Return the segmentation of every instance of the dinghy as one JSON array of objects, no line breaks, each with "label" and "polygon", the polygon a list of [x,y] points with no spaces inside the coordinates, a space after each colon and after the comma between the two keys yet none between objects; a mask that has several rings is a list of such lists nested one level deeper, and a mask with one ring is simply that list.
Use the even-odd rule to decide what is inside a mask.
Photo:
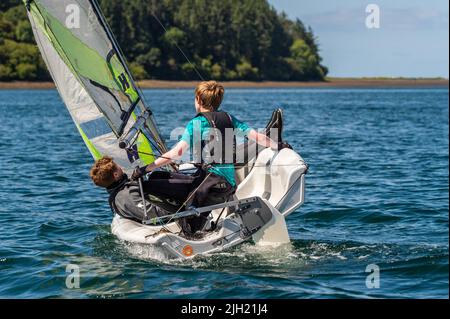
[{"label": "dinghy", "polygon": [[[134,80],[123,55],[95,0],[24,0],[38,46],[61,96],[81,136],[95,160],[109,155],[129,174],[137,167],[150,164],[168,150],[156,124],[152,111]],[[258,245],[282,245],[290,242],[285,219],[305,202],[305,176],[309,168],[300,155],[291,149],[284,149],[278,152],[268,149],[259,149],[250,141],[237,146],[246,155],[242,163],[236,164],[238,187],[236,194],[227,202],[209,207],[189,208],[184,211],[174,210],[166,217],[145,220],[141,223],[114,215],[111,232],[123,241],[146,245],[160,249],[168,259],[188,259],[200,255],[209,254],[225,250],[251,240]],[[193,236],[184,235],[178,223],[180,219],[205,213],[211,212],[203,230]],[[282,138],[282,110],[275,110],[266,130],[266,134]],[[172,171],[177,170],[187,173],[193,169],[193,165],[185,164],[178,167],[171,166],[164,169]],[[161,204],[161,199],[150,198],[144,199],[156,205]]]},{"label": "dinghy", "polygon": [[[200,255],[209,254],[225,250],[251,240],[259,246],[277,246],[290,243],[290,240],[285,219],[302,205],[305,199],[305,176],[308,170],[308,166],[299,154],[290,149],[284,149],[278,152],[269,149],[265,149],[241,167],[237,167],[237,174],[238,188],[234,199],[229,202],[212,206],[192,209],[162,218],[150,219],[145,225],[116,215],[112,224],[112,233],[122,240],[133,243],[149,245],[164,253],[165,258],[188,259]],[[196,238],[183,236],[180,226],[175,222],[169,222],[179,218],[198,215],[212,211],[202,233]],[[181,168],[189,171],[193,167],[185,166]],[[282,114],[280,109],[273,114]]]}]

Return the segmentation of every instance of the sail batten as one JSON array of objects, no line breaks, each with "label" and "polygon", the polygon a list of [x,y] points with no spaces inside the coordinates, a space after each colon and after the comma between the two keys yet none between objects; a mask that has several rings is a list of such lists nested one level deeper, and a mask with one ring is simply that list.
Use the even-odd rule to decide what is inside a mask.
[{"label": "sail batten", "polygon": [[[42,54],[58,90],[87,147],[95,159],[107,155],[112,157],[128,171],[137,165],[149,164],[154,161],[152,145],[157,145],[156,150],[160,153],[165,150],[165,144],[160,135],[153,118],[149,119],[146,126],[136,140],[136,153],[132,156],[125,150],[119,148],[118,139],[134,125],[137,116],[149,108],[144,103],[120,50],[105,22],[95,0],[30,0],[25,2],[38,46]],[[81,23],[79,29],[66,26],[70,12],[66,9],[73,4],[77,6]]]}]

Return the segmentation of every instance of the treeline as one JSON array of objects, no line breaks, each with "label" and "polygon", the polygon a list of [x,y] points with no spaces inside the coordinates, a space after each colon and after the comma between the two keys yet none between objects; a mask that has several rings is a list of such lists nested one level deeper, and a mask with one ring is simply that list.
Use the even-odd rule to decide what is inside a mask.
[{"label": "treeline", "polygon": [[0,81],[21,80],[33,81],[42,80],[50,80],[50,77],[36,45],[30,24],[28,20],[25,8],[22,4],[22,1],[14,0],[1,0],[0,5]]},{"label": "treeline", "polygon": [[[218,1],[196,0],[99,0],[104,13],[131,66],[133,74],[139,79],[199,80],[198,72],[205,78],[211,78],[219,80],[255,80],[300,81],[323,80],[329,70],[322,64],[316,39],[312,30],[304,26],[300,20],[294,21],[288,19],[285,14],[280,14],[265,0],[226,0]],[[18,0],[2,0],[0,7],[0,80],[48,80],[49,76],[36,47],[24,7]]]}]

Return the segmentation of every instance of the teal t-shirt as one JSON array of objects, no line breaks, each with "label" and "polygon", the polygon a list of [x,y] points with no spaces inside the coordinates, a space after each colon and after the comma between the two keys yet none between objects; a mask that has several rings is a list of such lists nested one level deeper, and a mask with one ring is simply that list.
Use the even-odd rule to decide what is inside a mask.
[{"label": "teal t-shirt", "polygon": [[[209,131],[211,127],[208,121],[205,117],[201,116],[196,118],[195,118],[189,122],[182,137],[180,141],[186,142],[191,148],[191,153],[193,143],[198,141],[193,141],[193,138],[197,136],[202,137],[202,140],[207,140],[209,136]],[[230,164],[214,164],[212,168],[209,169],[209,172],[225,178],[232,186],[236,186],[235,174],[235,170],[234,165]],[[247,136],[252,129],[246,124],[240,121],[233,116],[231,116],[233,123],[233,125],[236,131],[236,135],[243,137]],[[195,135],[194,130],[200,130],[200,135],[197,131]]]}]

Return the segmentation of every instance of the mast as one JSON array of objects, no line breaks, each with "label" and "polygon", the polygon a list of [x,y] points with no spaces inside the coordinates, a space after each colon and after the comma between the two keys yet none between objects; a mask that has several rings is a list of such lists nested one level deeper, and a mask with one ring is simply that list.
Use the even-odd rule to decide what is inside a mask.
[{"label": "mast", "polygon": [[160,154],[166,153],[168,149],[165,143],[161,137],[161,135],[156,123],[153,117],[153,112],[146,102],[141,90],[136,83],[128,66],[125,60],[123,52],[120,47],[116,38],[112,32],[102,12],[97,0],[89,0],[93,7],[97,17],[101,23],[107,34],[111,42],[116,53],[129,76],[133,86],[140,98],[139,102],[136,104],[140,107],[141,113],[143,113],[145,117],[145,122],[141,124],[138,128],[144,131],[147,129],[154,139],[157,144]]},{"label": "mast", "polygon": [[[143,101],[143,94],[136,85],[123,55],[95,0],[24,0],[37,44],[59,92],[82,138],[94,158],[98,159],[105,155],[113,157],[129,173],[134,166],[150,164],[155,160],[154,150],[161,153],[167,150],[150,110]],[[74,5],[78,8],[79,18],[82,22],[79,27],[74,28],[67,24],[68,15],[67,8]],[[131,147],[134,153],[119,148],[119,138],[130,135],[132,128],[134,133]]]}]

